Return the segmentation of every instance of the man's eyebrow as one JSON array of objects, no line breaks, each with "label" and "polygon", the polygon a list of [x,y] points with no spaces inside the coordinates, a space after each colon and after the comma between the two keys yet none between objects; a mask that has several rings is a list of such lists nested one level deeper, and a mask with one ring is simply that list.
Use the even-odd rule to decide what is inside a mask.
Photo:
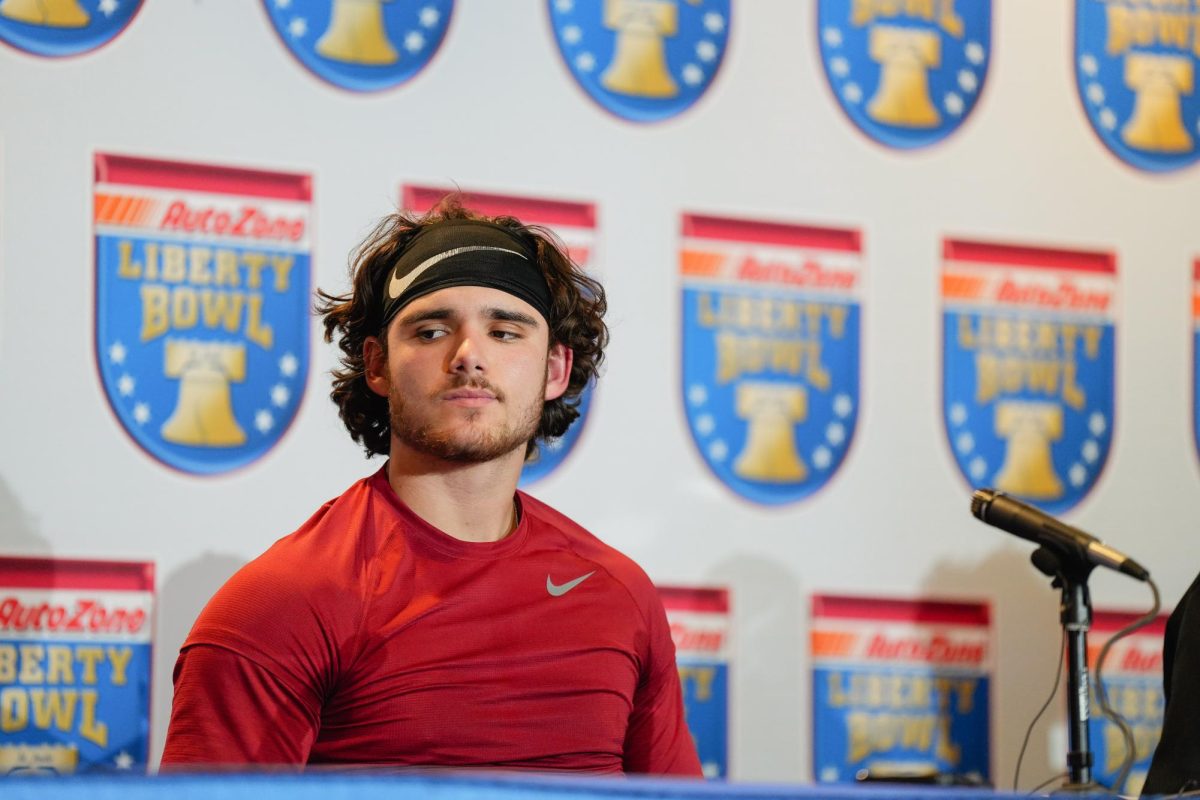
[{"label": "man's eyebrow", "polygon": [[399,322],[401,326],[408,326],[431,320],[445,320],[450,319],[456,316],[455,312],[449,308],[434,308],[423,311],[413,312],[407,315],[401,316]]},{"label": "man's eyebrow", "polygon": [[496,307],[487,308],[487,313],[490,318],[496,321],[501,321],[517,323],[536,328],[538,325],[538,319],[522,312]]}]

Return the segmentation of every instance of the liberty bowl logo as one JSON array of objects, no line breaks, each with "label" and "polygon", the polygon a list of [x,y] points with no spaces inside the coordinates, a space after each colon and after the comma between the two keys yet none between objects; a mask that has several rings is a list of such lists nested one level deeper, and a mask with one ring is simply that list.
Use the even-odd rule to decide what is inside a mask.
[{"label": "liberty bowl logo", "polygon": [[311,193],[309,176],[186,164],[98,153],[96,157],[95,221],[96,275],[95,343],[98,369],[110,406],[127,433],[148,453],[169,467],[196,474],[218,474],[250,463],[268,452],[279,440],[297,412],[304,391],[309,359],[310,214]]},{"label": "liberty bowl logo", "polygon": [[856,126],[877,142],[902,150],[934,144],[956,130],[972,111],[980,95],[990,62],[991,0],[943,0],[921,3],[877,2],[852,2],[848,0],[820,0],[817,7],[817,25],[821,56],[827,79],[840,106]]},{"label": "liberty bowl logo", "polygon": [[1181,4],[1134,2],[1130,0],[1076,0],[1075,71],[1078,94],[1093,129],[1109,150],[1128,164],[1146,171],[1167,171],[1190,165],[1200,157],[1200,103],[1195,88],[1198,61],[1194,39],[1200,27],[1200,10]]},{"label": "liberty bowl logo", "polygon": [[945,242],[946,258],[943,275],[943,313],[944,422],[954,460],[972,487],[992,486],[1035,503],[1054,515],[1073,508],[1094,486],[1111,450],[1114,411],[1115,267],[1110,255],[955,241]]},{"label": "liberty bowl logo", "polygon": [[683,284],[682,387],[684,404],[693,440],[711,471],[738,495],[767,506],[801,500],[825,486],[842,464],[855,431],[859,396],[861,263],[858,232],[688,215],[684,217],[685,241],[680,261]]},{"label": "liberty bowl logo", "polygon": [[0,0],[0,39],[17,48],[38,56],[59,57],[78,55],[97,48],[114,39],[131,21],[140,9],[143,0]]},{"label": "liberty bowl logo", "polygon": [[263,0],[271,24],[290,51],[305,67],[327,82],[351,91],[368,92],[391,88],[409,80],[425,67],[440,47],[453,10],[453,0]]},{"label": "liberty bowl logo", "polygon": [[550,17],[559,50],[574,78],[595,101],[615,115],[637,122],[651,122],[670,118],[690,107],[705,93],[719,69],[727,45],[730,19],[730,0],[548,0]]}]

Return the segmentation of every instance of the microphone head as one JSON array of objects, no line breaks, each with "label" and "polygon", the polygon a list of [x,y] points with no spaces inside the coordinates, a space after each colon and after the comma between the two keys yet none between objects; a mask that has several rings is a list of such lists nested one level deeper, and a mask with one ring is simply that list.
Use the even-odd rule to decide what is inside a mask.
[{"label": "microphone head", "polygon": [[971,513],[978,519],[986,522],[986,516],[988,508],[998,494],[994,489],[982,488],[974,492],[971,499]]}]

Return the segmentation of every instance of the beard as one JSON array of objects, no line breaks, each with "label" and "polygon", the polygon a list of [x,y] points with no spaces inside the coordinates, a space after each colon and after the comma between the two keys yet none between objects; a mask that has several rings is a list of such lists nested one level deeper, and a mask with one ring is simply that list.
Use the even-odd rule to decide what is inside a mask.
[{"label": "beard", "polygon": [[[545,378],[543,384],[533,401],[513,419],[487,428],[473,424],[481,416],[482,410],[472,410],[464,414],[463,420],[440,427],[405,400],[394,384],[389,393],[389,418],[392,435],[417,451],[443,460],[464,463],[484,463],[508,454],[519,447],[524,448],[536,434],[541,420],[544,402]],[[463,379],[453,384],[450,389],[465,388],[484,389],[492,392],[500,403],[507,403],[506,395],[485,381]]]}]

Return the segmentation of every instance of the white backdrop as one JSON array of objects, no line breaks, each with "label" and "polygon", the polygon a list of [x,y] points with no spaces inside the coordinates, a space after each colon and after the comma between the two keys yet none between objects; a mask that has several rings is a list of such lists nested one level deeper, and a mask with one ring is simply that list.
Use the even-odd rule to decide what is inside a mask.
[{"label": "white backdrop", "polygon": [[[999,640],[994,777],[1007,784],[1025,726],[1051,684],[1057,651],[1057,596],[1026,561],[1031,547],[971,519],[967,489],[950,456],[940,418],[940,241],[945,236],[1114,251],[1118,273],[1116,421],[1109,463],[1091,495],[1067,516],[1148,565],[1171,605],[1199,569],[1200,475],[1192,430],[1191,262],[1200,252],[1195,214],[1200,194],[1195,168],[1155,177],[1111,157],[1087,125],[1072,80],[1072,4],[1008,0],[994,3],[992,63],[979,105],[960,130],[938,146],[907,153],[889,151],[859,134],[839,110],[822,76],[814,29],[815,4],[804,0],[736,0],[726,62],[707,96],[682,116],[652,126],[627,123],[601,110],[577,87],[558,57],[543,1],[459,0],[442,49],[423,73],[397,89],[364,96],[339,91],[308,73],[282,48],[258,1],[151,0],[117,41],[89,55],[50,61],[0,47],[0,549],[5,553],[156,560],[161,601],[155,667],[153,757],[162,751],[174,654],[201,605],[227,576],[379,462],[364,462],[326,397],[333,352],[312,328],[313,359],[305,399],[291,430],[267,457],[232,474],[202,479],[173,472],[146,456],[121,429],[104,399],[93,356],[92,155],[98,151],[313,174],[314,286],[344,288],[346,255],[375,220],[393,207],[403,182],[595,202],[598,210],[597,267],[610,291],[613,346],[582,440],[566,463],[533,491],[639,561],[657,582],[730,586],[735,609],[731,764],[735,779],[783,781],[811,780],[806,599],[816,590],[993,599]],[[860,417],[848,459],[828,487],[800,504],[765,509],[740,500],[711,476],[690,441],[680,398],[678,229],[684,210],[862,229],[865,267]],[[1062,735],[1040,731],[1025,765],[1026,785],[1062,770]],[[1092,583],[1096,604],[1132,608],[1149,604],[1143,586],[1098,573]]]}]

